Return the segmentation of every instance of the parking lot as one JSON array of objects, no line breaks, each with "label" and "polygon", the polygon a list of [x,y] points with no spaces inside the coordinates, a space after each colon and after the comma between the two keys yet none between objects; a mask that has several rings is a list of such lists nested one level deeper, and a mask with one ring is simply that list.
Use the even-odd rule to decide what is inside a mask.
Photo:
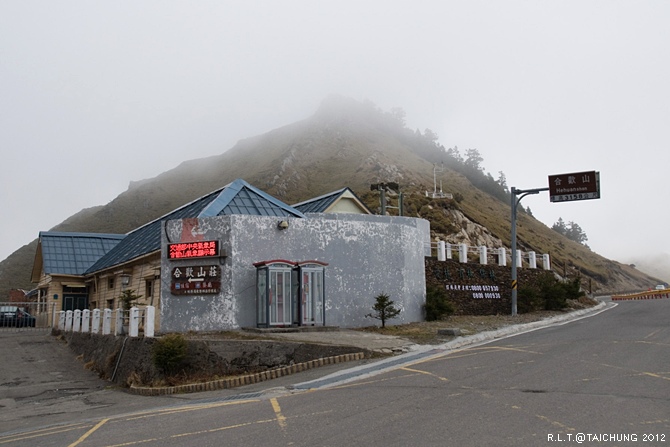
[{"label": "parking lot", "polygon": [[109,383],[98,378],[96,374],[84,368],[83,363],[77,359],[64,342],[50,335],[51,331],[47,328],[27,328],[5,327],[0,329],[0,356],[2,360],[2,367],[0,371],[0,406],[2,414],[0,421],[0,432],[5,432],[29,428],[37,424],[41,425],[58,422],[71,418],[73,413],[81,413],[95,417],[95,410],[119,403],[119,399],[128,397],[125,393],[115,391],[109,387]]}]

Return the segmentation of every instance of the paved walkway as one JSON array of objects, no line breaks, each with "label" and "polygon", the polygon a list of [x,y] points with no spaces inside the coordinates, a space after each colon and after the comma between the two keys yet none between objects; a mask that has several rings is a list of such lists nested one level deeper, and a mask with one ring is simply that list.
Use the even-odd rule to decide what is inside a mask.
[{"label": "paved walkway", "polygon": [[346,329],[341,329],[337,330],[320,332],[319,331],[301,332],[284,332],[264,333],[263,335],[268,337],[285,340],[314,343],[352,346],[376,352],[387,353],[399,353],[408,352],[414,349],[416,345],[409,340],[399,337]]}]

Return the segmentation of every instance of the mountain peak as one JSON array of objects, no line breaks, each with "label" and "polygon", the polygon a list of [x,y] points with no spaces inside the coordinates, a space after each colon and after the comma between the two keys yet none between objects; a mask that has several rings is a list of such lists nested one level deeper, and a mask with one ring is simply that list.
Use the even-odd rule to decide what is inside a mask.
[{"label": "mountain peak", "polygon": [[[63,223],[62,231],[125,233],[217,189],[238,178],[289,204],[307,200],[346,187],[352,189],[370,209],[378,209],[379,191],[370,191],[371,184],[394,182],[399,183],[405,199],[405,216],[429,218],[434,236],[444,240],[456,239],[464,224],[449,211],[457,210],[490,233],[489,239],[509,244],[509,201],[501,185],[478,170],[467,170],[462,160],[450,158],[435,138],[406,129],[403,111],[397,108],[385,113],[369,101],[360,101],[340,95],[331,95],[323,100],[312,117],[241,141],[231,149],[219,155],[197,160],[185,161],[175,168],[154,178],[134,183],[107,205],[95,208]],[[566,239],[530,216],[522,215],[518,236],[520,245],[541,253],[552,253],[552,261],[573,267],[581,274],[596,279],[602,289],[617,291],[638,288],[650,280],[632,269],[621,267]],[[34,254],[34,246],[21,249],[0,264],[0,293],[12,288],[28,289]],[[452,193],[456,200],[435,200],[423,194],[433,187],[433,163],[446,161],[443,177],[445,191]],[[626,274],[614,274],[624,269]]]}]

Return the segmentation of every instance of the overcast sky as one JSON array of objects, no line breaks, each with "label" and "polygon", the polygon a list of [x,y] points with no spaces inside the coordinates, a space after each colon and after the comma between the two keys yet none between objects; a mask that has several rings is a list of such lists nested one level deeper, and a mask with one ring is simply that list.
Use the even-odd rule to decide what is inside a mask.
[{"label": "overcast sky", "polygon": [[152,178],[186,160],[220,154],[242,139],[309,117],[327,95],[338,94],[372,102],[382,109],[403,108],[409,127],[434,130],[444,147],[475,148],[483,155],[483,168],[495,177],[503,170],[509,185],[522,189],[548,187],[548,175],[595,170],[600,172],[602,199],[551,205],[547,192],[527,197],[521,202],[549,227],[560,218],[580,224],[593,251],[626,263],[632,254],[670,254],[670,242],[666,230],[669,215],[670,131],[670,2],[664,0],[456,1],[312,1],[59,1],[1,0],[0,5],[0,145],[2,149],[0,260],[83,208],[106,204],[127,189],[130,181]]}]

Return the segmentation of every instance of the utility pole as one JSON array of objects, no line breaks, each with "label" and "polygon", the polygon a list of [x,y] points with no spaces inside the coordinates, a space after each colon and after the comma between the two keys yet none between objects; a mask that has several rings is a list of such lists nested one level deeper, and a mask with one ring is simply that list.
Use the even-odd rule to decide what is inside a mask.
[{"label": "utility pole", "polygon": [[[375,192],[375,190],[380,192],[380,203],[381,215],[386,215],[386,210],[390,208],[399,209],[399,215],[403,216],[404,209],[403,200],[403,195],[400,191],[399,185],[394,182],[390,182],[386,183],[382,182],[377,184],[371,184],[370,190]],[[397,207],[387,205],[386,190],[387,187],[392,190],[398,192],[399,196],[398,198],[399,202]]]},{"label": "utility pole", "polygon": [[[512,316],[517,315],[517,262],[517,233],[516,229],[517,213],[517,208],[522,198],[527,195],[536,194],[543,191],[548,191],[550,188],[540,188],[524,190],[520,190],[513,187],[511,189],[511,262],[512,266],[511,275],[512,299]],[[516,195],[520,195],[518,200]]]}]

